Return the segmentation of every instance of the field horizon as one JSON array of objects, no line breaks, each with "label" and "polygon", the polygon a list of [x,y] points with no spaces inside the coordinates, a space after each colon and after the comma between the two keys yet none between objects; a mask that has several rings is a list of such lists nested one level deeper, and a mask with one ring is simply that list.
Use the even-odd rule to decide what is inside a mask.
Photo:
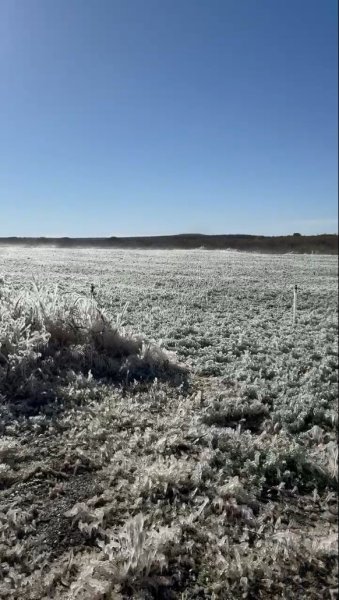
[{"label": "field horizon", "polygon": [[35,246],[54,246],[62,248],[87,248],[154,249],[178,249],[235,250],[249,252],[257,252],[271,254],[281,254],[285,253],[334,255],[338,254],[338,234],[303,235],[299,233],[282,236],[270,236],[246,234],[219,234],[184,233],[180,234],[146,236],[112,237],[41,237],[0,237],[0,246],[13,245],[34,247]]}]

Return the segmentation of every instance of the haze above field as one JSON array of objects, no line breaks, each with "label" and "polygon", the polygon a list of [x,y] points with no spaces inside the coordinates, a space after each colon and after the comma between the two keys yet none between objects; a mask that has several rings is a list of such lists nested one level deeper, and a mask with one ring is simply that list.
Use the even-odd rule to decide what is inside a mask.
[{"label": "haze above field", "polygon": [[309,0],[242,2],[236,0],[184,1],[93,0],[2,0],[0,7],[0,57],[1,79],[0,106],[0,203],[1,207],[0,236],[92,237],[165,235],[180,231],[210,234],[235,233],[271,235],[336,233],[337,229],[337,2]]},{"label": "haze above field", "polygon": [[135,249],[176,249],[191,250],[195,249],[218,250],[218,249],[279,254],[289,253],[310,254],[338,254],[338,235],[325,234],[316,236],[303,236],[296,232],[293,236],[275,236],[277,237],[242,235],[217,235],[185,234],[169,236],[132,237],[86,238],[72,238],[68,237],[56,238],[20,238],[16,237],[0,238],[0,246],[13,246],[46,247],[51,246],[59,248],[90,248]]}]

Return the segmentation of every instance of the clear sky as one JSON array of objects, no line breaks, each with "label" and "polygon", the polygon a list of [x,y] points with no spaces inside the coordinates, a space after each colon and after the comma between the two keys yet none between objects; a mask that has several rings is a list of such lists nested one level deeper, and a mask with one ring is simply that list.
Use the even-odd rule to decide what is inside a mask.
[{"label": "clear sky", "polygon": [[307,234],[337,231],[337,0],[0,0],[0,236],[90,236],[171,234],[183,232],[281,234],[299,232]]}]

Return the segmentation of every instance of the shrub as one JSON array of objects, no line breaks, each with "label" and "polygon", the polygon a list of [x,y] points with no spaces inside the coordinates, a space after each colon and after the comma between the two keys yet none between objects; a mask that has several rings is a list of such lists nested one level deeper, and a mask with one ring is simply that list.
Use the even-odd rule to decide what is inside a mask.
[{"label": "shrub", "polygon": [[80,373],[99,379],[107,379],[124,384],[136,380],[148,380],[154,378],[181,381],[185,375],[185,371],[173,362],[165,351],[147,344],[140,338],[136,338],[127,333],[107,314],[101,309],[93,297],[89,299],[74,294],[62,295],[56,286],[53,290],[33,284],[33,289],[17,296],[5,288],[2,292],[2,300],[0,310],[0,399],[16,404],[21,412],[34,412],[47,403],[58,398],[62,393],[62,388]]}]

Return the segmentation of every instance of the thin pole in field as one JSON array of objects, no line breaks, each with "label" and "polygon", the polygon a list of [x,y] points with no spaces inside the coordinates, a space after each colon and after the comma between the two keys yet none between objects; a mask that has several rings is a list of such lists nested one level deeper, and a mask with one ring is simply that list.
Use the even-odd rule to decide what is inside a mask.
[{"label": "thin pole in field", "polygon": [[292,325],[294,326],[296,321],[296,317],[297,301],[297,285],[295,285],[294,288],[293,306],[293,312]]}]

